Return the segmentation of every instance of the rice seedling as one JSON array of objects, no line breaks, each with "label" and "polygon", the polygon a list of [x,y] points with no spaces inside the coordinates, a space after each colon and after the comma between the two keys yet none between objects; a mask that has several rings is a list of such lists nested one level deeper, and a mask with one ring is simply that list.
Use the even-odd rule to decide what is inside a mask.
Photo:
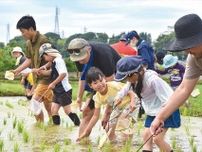
[{"label": "rice seedling", "polygon": [[11,131],[8,135],[10,141],[13,141],[14,137],[14,133]]},{"label": "rice seedling", "polygon": [[47,146],[46,146],[45,142],[42,142],[40,145],[40,150],[43,151],[45,150]]},{"label": "rice seedling", "polygon": [[18,121],[17,126],[18,133],[22,133],[24,128],[24,122],[22,121]]},{"label": "rice seedling", "polygon": [[14,107],[11,103],[7,101],[5,105],[9,108],[13,109]]},{"label": "rice seedling", "polygon": [[177,137],[173,137],[172,139],[171,146],[172,144],[172,149],[176,149],[176,143],[177,145],[176,138]]},{"label": "rice seedling", "polygon": [[105,146],[102,147],[102,151],[105,152],[112,152],[113,150],[112,144],[111,143],[107,143],[103,145]]},{"label": "rice seedling", "polygon": [[11,117],[11,113],[9,112],[7,112],[7,117],[10,118]]},{"label": "rice seedling", "polygon": [[14,152],[19,152],[19,147],[18,143],[15,143],[14,146]]},{"label": "rice seedling", "polygon": [[131,139],[130,139],[126,141],[122,149],[122,152],[130,152],[131,151],[132,141]]},{"label": "rice seedling", "polygon": [[61,148],[59,144],[55,144],[54,147],[54,152],[60,152]]},{"label": "rice seedling", "polygon": [[3,125],[6,125],[7,123],[7,121],[5,117],[3,120]]},{"label": "rice seedling", "polygon": [[91,144],[89,145],[88,146],[87,152],[93,152],[92,145]]},{"label": "rice seedling", "polygon": [[0,140],[0,152],[3,152],[4,150],[4,142],[1,138]]},{"label": "rice seedling", "polygon": [[13,121],[13,130],[16,126],[17,122],[17,118],[15,117]]},{"label": "rice seedling", "polygon": [[66,138],[65,140],[64,138],[64,144],[66,145],[70,145],[71,143],[71,139]]},{"label": "rice seedling", "polygon": [[30,137],[28,132],[24,129],[22,134],[23,136],[23,140],[26,144],[28,142]]},{"label": "rice seedling", "polygon": [[28,106],[27,105],[28,102],[24,100],[20,99],[18,101],[18,105],[26,107],[24,106]]}]

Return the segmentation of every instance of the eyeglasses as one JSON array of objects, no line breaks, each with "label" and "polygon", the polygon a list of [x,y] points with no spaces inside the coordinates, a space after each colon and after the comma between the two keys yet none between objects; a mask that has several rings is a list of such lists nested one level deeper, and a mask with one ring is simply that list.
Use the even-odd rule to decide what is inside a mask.
[{"label": "eyeglasses", "polygon": [[82,49],[87,45],[82,46],[84,47],[73,49],[68,49],[66,50],[70,53],[68,54],[74,54],[72,53],[76,54],[79,54],[81,50]]}]

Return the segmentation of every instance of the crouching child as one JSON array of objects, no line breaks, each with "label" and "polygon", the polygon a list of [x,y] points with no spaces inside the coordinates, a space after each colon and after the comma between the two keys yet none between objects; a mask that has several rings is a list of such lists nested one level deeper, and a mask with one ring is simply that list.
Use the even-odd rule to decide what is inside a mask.
[{"label": "crouching child", "polygon": [[[135,103],[136,97],[135,99],[135,94],[133,91],[129,91],[127,95],[123,98],[121,102],[116,104],[114,101],[116,96],[117,92],[121,90],[122,86],[124,86],[124,84],[123,83],[112,81],[108,82],[107,83],[104,75],[99,69],[95,67],[91,67],[88,72],[86,78],[88,84],[96,93],[93,97],[94,102],[95,100],[95,110],[93,116],[90,121],[88,125],[86,127],[83,133],[78,137],[77,141],[81,140],[82,138],[87,137],[90,135],[92,129],[97,122],[99,118],[102,105],[106,106],[104,115],[102,119],[102,126],[108,133],[107,132],[110,141],[116,140],[115,131],[118,119],[124,115],[121,114],[127,114],[125,113],[133,112],[135,108]],[[129,112],[123,112],[127,109],[131,109],[127,111]]]}]

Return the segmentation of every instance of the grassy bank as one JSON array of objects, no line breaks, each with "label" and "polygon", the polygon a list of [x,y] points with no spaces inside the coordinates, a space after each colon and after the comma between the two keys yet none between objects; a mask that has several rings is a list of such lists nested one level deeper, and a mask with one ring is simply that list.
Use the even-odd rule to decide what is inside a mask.
[{"label": "grassy bank", "polygon": [[[21,85],[19,80],[10,81],[8,80],[0,80],[0,96],[23,96],[24,94],[24,89],[22,85]],[[69,83],[71,83],[73,90],[73,99],[76,99],[77,87],[77,81],[72,81]]]},{"label": "grassy bank", "polygon": [[[180,110],[182,114],[182,115],[197,116],[201,116],[202,118],[202,112],[201,108],[202,104],[202,84],[201,82],[195,87],[198,88],[200,90],[201,94],[195,98],[194,98],[190,96],[189,101],[189,106],[188,108],[184,106],[181,107]],[[24,89],[22,85],[20,85],[19,80],[13,81],[4,80],[0,80],[0,96],[23,96],[24,94]],[[76,98],[78,88],[77,83],[77,81],[70,81],[71,84],[73,89],[73,100],[77,99]]]}]

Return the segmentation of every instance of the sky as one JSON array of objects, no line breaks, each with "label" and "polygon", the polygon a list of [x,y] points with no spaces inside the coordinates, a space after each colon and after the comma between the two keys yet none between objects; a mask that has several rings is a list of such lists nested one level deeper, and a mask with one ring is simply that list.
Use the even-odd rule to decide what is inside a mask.
[{"label": "sky", "polygon": [[55,11],[57,6],[59,9],[59,30],[62,36],[66,37],[78,33],[84,33],[84,31],[91,32],[103,32],[108,34],[108,36],[117,35],[123,32],[128,32],[135,29],[138,32],[146,32],[151,34],[153,41],[161,34],[170,30],[169,26],[173,26],[177,19],[187,14],[195,13],[202,17],[202,0],[0,0],[0,42],[7,42],[7,25],[9,25],[9,38],[11,39],[22,34],[16,28],[16,24],[21,17],[25,15],[29,15],[33,16],[36,22],[37,30],[44,34],[47,32],[54,32],[55,22]]}]

